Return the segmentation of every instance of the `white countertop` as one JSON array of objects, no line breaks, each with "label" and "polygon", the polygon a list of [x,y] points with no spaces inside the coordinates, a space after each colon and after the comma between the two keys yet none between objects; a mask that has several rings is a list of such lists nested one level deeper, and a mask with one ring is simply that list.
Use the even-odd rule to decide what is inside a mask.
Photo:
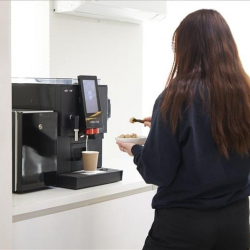
[{"label": "white countertop", "polygon": [[105,160],[103,162],[103,168],[123,169],[123,176],[122,181],[93,187],[76,190],[53,187],[48,189],[24,194],[13,194],[13,217],[16,217],[30,213],[42,211],[47,211],[60,208],[64,207],[64,210],[72,209],[72,206],[85,206],[109,200],[148,191],[155,189],[153,185],[146,184],[136,169],[136,167],[133,163],[132,158],[124,155],[120,158]]}]

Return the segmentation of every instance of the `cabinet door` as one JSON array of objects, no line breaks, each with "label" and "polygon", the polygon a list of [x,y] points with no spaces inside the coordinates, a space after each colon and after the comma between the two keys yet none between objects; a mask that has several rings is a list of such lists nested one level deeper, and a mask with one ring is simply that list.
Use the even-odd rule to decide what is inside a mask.
[{"label": "cabinet door", "polygon": [[87,207],[78,208],[62,212],[39,217],[23,221],[13,223],[13,249],[91,249],[90,242],[91,230],[90,232],[91,219],[89,215],[91,210],[89,206],[85,206]]},{"label": "cabinet door", "polygon": [[151,207],[151,202],[156,190],[147,192],[126,197],[97,204],[91,206],[92,216],[92,220],[91,222],[93,231],[91,237],[91,249],[142,249],[145,239],[152,224],[154,216],[154,211]]},{"label": "cabinet door", "polygon": [[92,205],[52,214],[13,223],[13,248],[16,249],[110,249],[142,249],[144,242],[152,223],[155,211],[151,209],[151,201],[156,190],[138,194],[99,203]]}]

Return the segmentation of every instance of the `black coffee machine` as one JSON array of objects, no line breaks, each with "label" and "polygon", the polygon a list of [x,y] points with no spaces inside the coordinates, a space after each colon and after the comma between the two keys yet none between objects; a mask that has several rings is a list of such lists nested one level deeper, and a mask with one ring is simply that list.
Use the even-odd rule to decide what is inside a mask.
[{"label": "black coffee machine", "polygon": [[[122,171],[113,169],[102,168],[102,140],[107,130],[107,121],[110,116],[110,101],[108,98],[108,89],[106,85],[98,85],[98,81],[96,76],[78,76],[78,79],[32,78],[13,78],[12,83],[12,135],[13,192],[19,193],[36,190],[50,186],[55,186],[73,189],[77,189],[110,183],[122,180]],[[99,151],[98,166],[98,170],[93,173],[87,173],[83,171],[81,152],[86,150]]]}]

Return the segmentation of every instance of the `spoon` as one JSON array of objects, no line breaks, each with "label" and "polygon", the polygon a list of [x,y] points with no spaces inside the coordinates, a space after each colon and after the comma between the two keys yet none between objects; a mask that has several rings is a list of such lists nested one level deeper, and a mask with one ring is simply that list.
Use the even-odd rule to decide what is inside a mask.
[{"label": "spoon", "polygon": [[129,122],[132,123],[138,122],[139,123],[144,123],[144,120],[134,118],[133,116],[132,118],[130,118]]}]

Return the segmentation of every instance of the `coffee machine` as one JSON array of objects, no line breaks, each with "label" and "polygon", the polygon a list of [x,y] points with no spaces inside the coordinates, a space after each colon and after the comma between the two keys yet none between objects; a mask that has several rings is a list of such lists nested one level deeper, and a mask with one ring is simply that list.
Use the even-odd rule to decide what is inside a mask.
[{"label": "coffee machine", "polygon": [[[115,182],[122,180],[122,170],[102,168],[102,141],[107,130],[107,121],[111,114],[110,101],[108,98],[108,89],[106,85],[99,85],[96,76],[78,76],[78,79],[64,78],[13,78],[12,83],[12,144],[13,192],[22,193],[52,186],[74,189],[79,189],[99,185]],[[90,173],[84,171],[82,163],[82,151],[99,151],[97,171]]]}]

